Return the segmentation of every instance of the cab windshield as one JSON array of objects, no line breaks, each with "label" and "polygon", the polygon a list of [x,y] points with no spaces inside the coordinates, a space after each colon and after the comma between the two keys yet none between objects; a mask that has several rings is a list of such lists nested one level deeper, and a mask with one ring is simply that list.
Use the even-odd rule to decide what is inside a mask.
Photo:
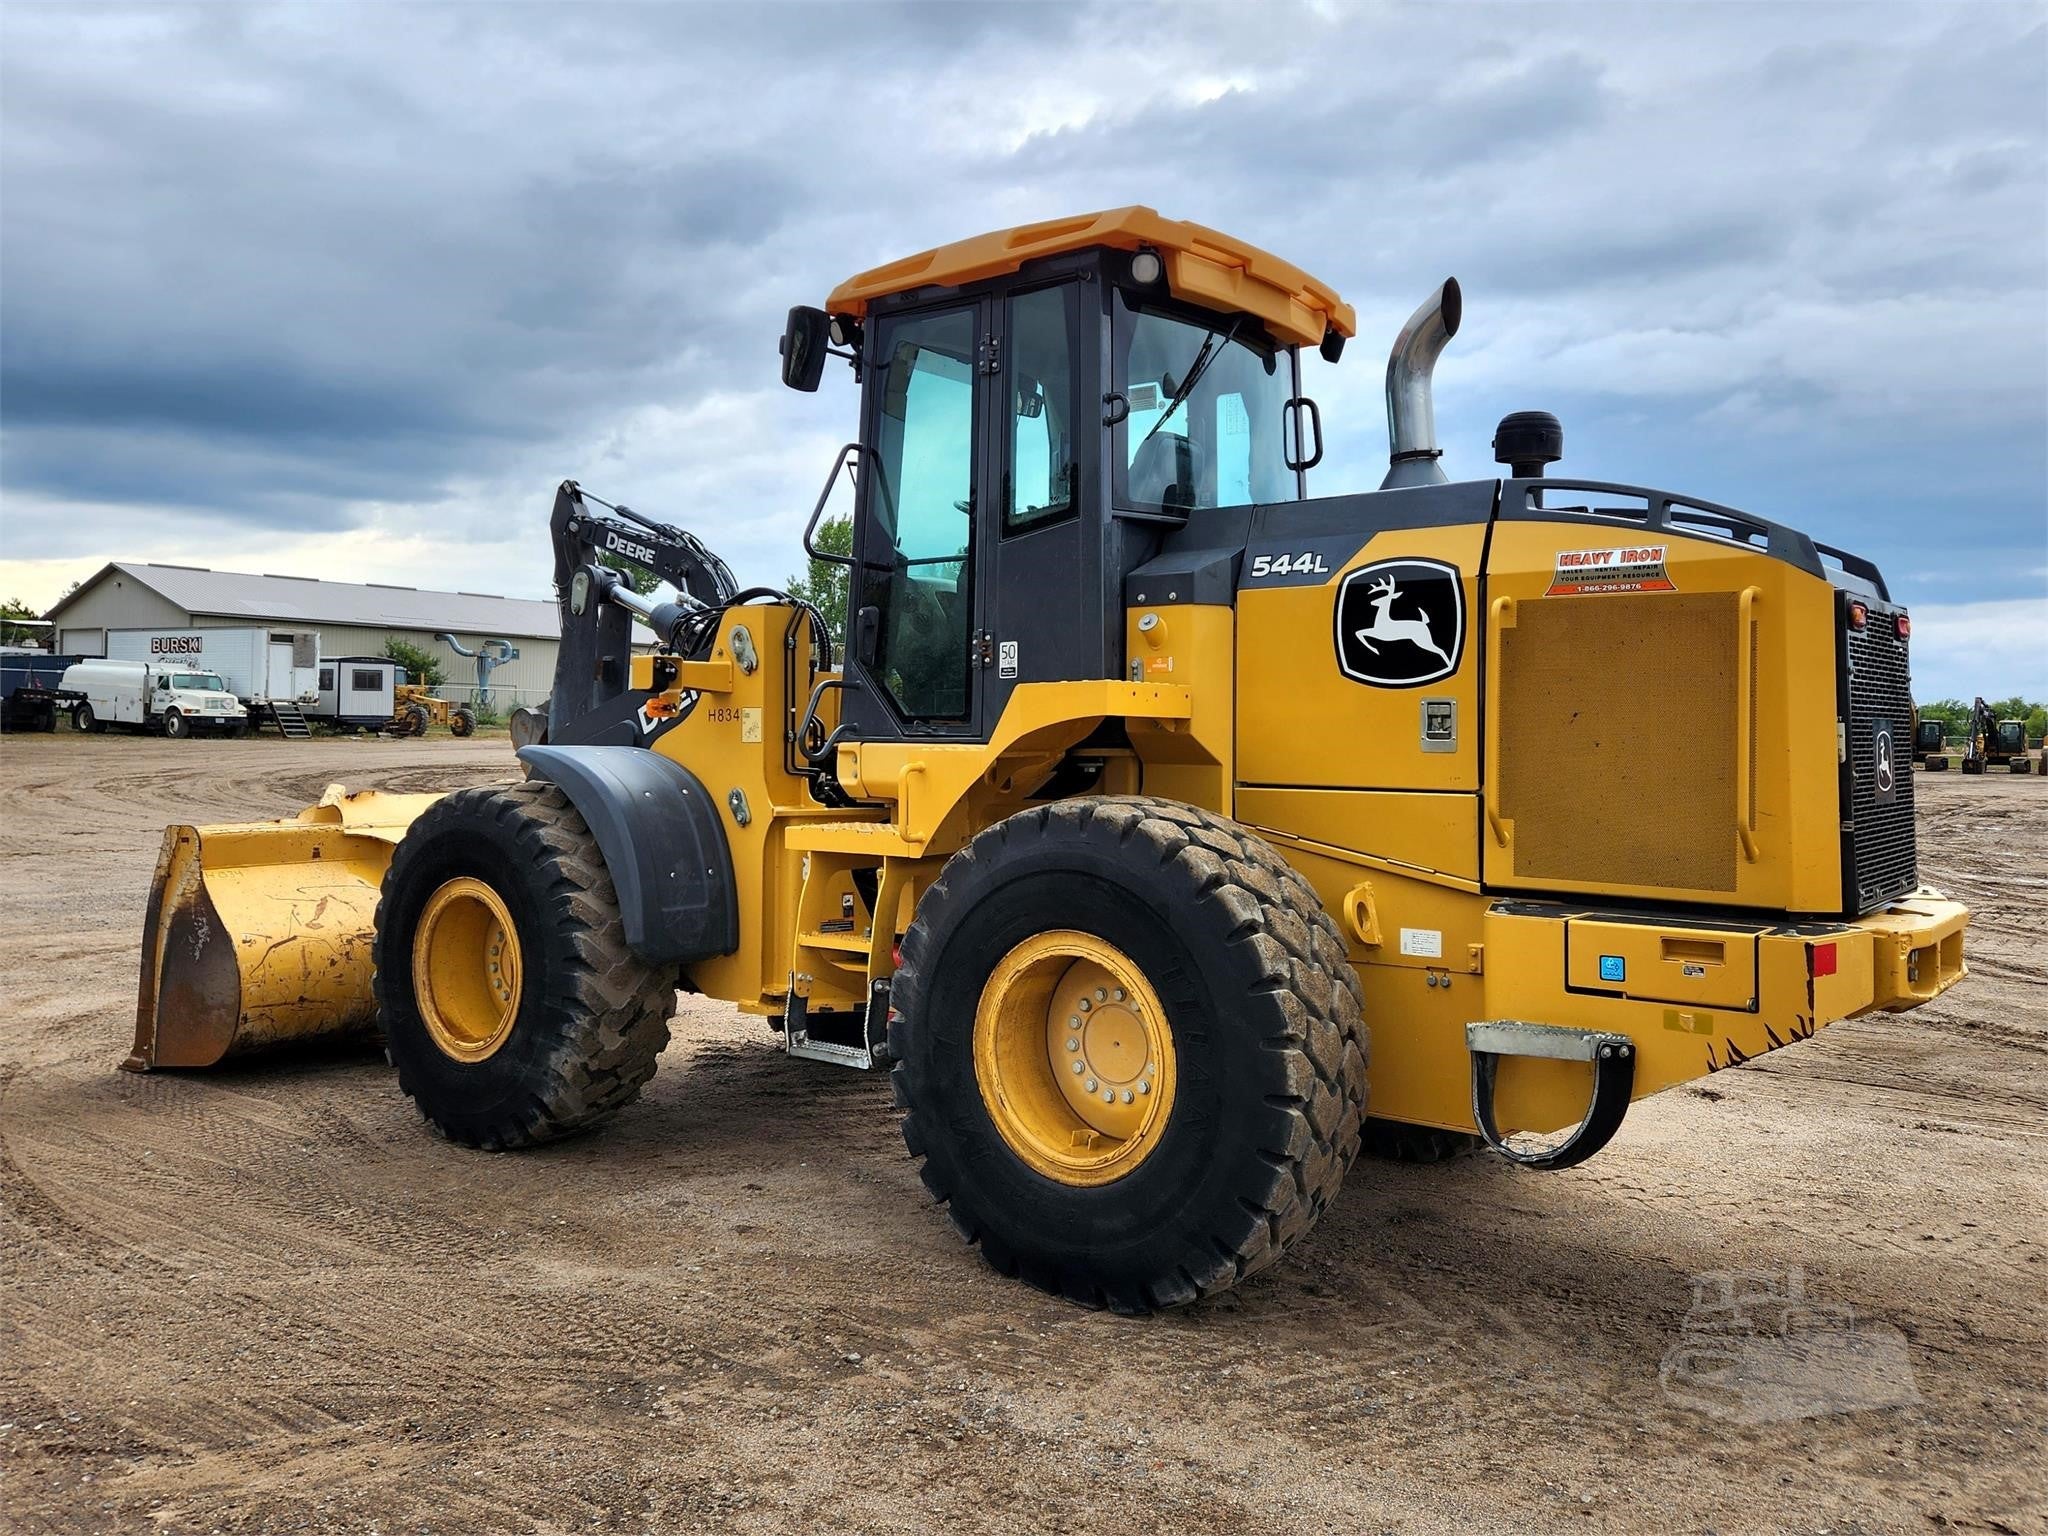
[{"label": "cab windshield", "polygon": [[175,673],[171,680],[172,687],[179,690],[225,692],[225,684],[217,674],[206,672],[194,673]]},{"label": "cab windshield", "polygon": [[1115,428],[1115,499],[1118,505],[1140,510],[1178,511],[1295,499],[1301,495],[1299,477],[1286,464],[1283,417],[1286,403],[1295,394],[1293,353],[1273,348],[1252,322],[1219,315],[1212,321],[1194,322],[1137,304],[1119,292],[1113,331],[1115,388],[1128,405],[1128,414]]}]

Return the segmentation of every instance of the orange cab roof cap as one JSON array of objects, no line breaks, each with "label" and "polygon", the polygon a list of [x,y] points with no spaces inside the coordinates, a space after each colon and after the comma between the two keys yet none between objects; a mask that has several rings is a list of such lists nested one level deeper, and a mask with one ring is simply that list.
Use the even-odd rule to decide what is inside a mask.
[{"label": "orange cab roof cap", "polygon": [[1355,334],[1355,311],[1327,286],[1281,258],[1202,225],[1166,219],[1149,207],[1133,206],[1000,230],[952,243],[860,273],[835,287],[825,306],[829,313],[860,318],[874,299],[926,286],[954,287],[1013,272],[1035,258],[1096,247],[1120,250],[1155,249],[1163,260],[1168,288],[1174,297],[1225,313],[1242,312],[1256,317],[1282,342],[1315,346],[1330,328],[1347,338]]}]

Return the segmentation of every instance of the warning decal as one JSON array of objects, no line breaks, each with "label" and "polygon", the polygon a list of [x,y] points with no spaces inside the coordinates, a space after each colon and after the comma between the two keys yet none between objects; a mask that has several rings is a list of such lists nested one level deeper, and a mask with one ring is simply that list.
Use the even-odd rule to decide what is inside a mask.
[{"label": "warning decal", "polygon": [[1563,551],[1557,553],[1553,579],[1545,596],[1598,593],[1675,591],[1666,568],[1666,546],[1658,545]]}]

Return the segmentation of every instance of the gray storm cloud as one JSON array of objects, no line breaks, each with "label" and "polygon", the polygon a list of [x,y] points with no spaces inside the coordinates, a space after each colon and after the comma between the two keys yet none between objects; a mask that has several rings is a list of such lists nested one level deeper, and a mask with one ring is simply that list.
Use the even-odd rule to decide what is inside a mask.
[{"label": "gray storm cloud", "polygon": [[115,556],[186,530],[192,544],[321,526],[442,541],[532,592],[545,580],[530,543],[553,479],[572,474],[697,526],[755,580],[789,570],[794,533],[853,411],[843,383],[804,399],[773,388],[780,314],[856,269],[980,229],[1133,200],[1238,232],[1312,269],[1359,305],[1364,334],[1342,368],[1314,376],[1333,438],[1322,491],[1376,483],[1384,430],[1377,399],[1381,345],[1424,290],[1454,271],[1468,293],[1467,326],[1439,375],[1439,413],[1453,473],[1486,474],[1491,424],[1505,409],[1547,407],[1565,418],[1569,471],[1672,485],[1800,523],[1884,562],[1910,598],[1983,601],[2040,596],[2048,511],[2048,51],[2039,7],[1245,8],[1051,7],[95,8],[13,5],[0,18],[0,484],[11,518],[39,512],[39,556]]}]

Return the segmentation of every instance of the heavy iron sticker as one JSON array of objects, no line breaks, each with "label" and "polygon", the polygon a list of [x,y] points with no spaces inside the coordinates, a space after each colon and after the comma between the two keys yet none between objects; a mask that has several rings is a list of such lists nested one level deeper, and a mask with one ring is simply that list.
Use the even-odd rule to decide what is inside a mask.
[{"label": "heavy iron sticker", "polygon": [[1666,545],[1658,544],[1557,552],[1553,578],[1545,596],[1584,594],[1675,591],[1666,568]]}]

